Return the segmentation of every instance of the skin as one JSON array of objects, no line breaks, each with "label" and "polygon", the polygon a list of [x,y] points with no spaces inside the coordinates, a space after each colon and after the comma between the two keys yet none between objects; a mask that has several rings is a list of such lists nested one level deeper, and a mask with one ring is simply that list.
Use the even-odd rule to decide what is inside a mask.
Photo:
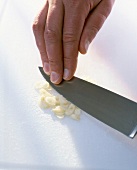
[{"label": "skin", "polygon": [[47,0],[44,6],[35,19],[33,25],[33,30],[37,46],[39,50],[44,70],[46,74],[50,75],[50,80],[55,84],[59,84],[62,80],[62,79],[66,80],[70,80],[73,76],[76,70],[77,64],[78,52],[85,54],[87,51],[89,45],[95,37],[110,13],[115,0]]}]

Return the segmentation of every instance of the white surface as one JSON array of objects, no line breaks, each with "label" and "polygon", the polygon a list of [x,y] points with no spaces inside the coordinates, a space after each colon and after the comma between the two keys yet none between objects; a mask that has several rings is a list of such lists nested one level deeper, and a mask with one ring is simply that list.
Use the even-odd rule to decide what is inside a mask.
[{"label": "white surface", "polygon": [[[37,104],[37,94],[33,87],[34,83],[43,79],[36,67],[41,64],[37,48],[36,48],[34,39],[31,28],[32,23],[35,16],[44,1],[40,0],[24,0],[20,1],[14,0],[1,0],[0,3],[0,169],[64,169],[69,168],[80,169],[105,169],[103,170],[119,169],[136,170],[137,164],[137,136],[132,140],[91,117],[83,113],[79,122],[66,118],[60,121],[53,114],[47,113],[43,113],[39,108]],[[137,13],[136,9],[137,3],[135,0],[122,0],[116,2],[111,14],[104,26],[90,47],[88,53],[84,56],[79,55],[79,61],[76,75],[80,77],[87,75],[97,84],[131,99],[137,102],[137,81],[136,76],[137,54],[137,21],[136,23]]]}]

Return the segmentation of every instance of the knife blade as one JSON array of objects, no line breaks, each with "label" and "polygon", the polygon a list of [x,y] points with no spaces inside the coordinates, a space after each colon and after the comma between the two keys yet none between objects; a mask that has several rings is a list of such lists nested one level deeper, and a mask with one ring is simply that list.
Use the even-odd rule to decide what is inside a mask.
[{"label": "knife blade", "polygon": [[134,138],[137,132],[137,103],[117,94],[106,89],[98,86],[76,77],[74,77],[69,81],[64,81],[64,80],[58,85],[53,84],[50,80],[49,76],[45,74],[42,67],[38,67],[41,73],[46,80],[53,88],[71,102],[81,109],[97,119],[118,131],[131,138]]}]

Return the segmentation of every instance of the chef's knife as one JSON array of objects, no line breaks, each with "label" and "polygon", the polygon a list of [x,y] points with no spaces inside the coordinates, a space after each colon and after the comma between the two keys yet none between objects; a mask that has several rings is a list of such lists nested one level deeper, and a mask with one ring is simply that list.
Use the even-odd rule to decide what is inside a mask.
[{"label": "chef's knife", "polygon": [[75,77],[69,81],[62,81],[61,84],[57,85],[53,84],[50,80],[49,76],[45,74],[42,67],[39,67],[40,71],[45,79],[48,81],[53,88],[67,99],[78,107],[86,112],[90,115],[103,122],[113,128],[124,134],[129,137],[132,138],[136,135],[137,131],[137,103],[130,100],[115,93],[103,88],[96,85],[88,82],[79,78]]}]

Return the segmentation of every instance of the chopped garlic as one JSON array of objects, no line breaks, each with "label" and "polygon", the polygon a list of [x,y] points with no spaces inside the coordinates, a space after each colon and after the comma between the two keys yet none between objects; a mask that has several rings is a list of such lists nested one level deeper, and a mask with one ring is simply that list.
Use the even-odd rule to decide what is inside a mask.
[{"label": "chopped garlic", "polygon": [[53,109],[51,110],[58,116],[63,116],[65,112],[65,111],[61,106],[57,106]]},{"label": "chopped garlic", "polygon": [[81,114],[81,110],[78,108],[76,108],[74,112],[74,113],[76,116],[80,116]]},{"label": "chopped garlic", "polygon": [[73,113],[75,109],[75,105],[74,104],[70,104],[66,110],[65,113],[65,115],[69,115],[68,116],[72,114],[73,114]]},{"label": "chopped garlic", "polygon": [[49,90],[51,88],[48,82],[46,82],[43,86],[42,88],[46,90]]},{"label": "chopped garlic", "polygon": [[71,114],[70,117],[75,120],[80,120],[80,114],[79,116],[75,114]]},{"label": "chopped garlic", "polygon": [[50,86],[48,82],[47,81],[45,82],[46,81],[42,81],[35,84],[35,89],[37,89],[38,90],[43,88],[47,90],[49,87],[50,89]]},{"label": "chopped garlic", "polygon": [[40,96],[38,103],[40,108],[43,109],[49,108],[49,104],[45,102],[45,96]]},{"label": "chopped garlic", "polygon": [[42,87],[41,83],[42,84],[41,82],[37,82],[37,84],[36,82],[34,86],[36,90],[37,89],[41,89]]},{"label": "chopped garlic", "polygon": [[51,106],[55,106],[57,102],[55,97],[54,96],[52,97],[46,97],[45,99],[46,103],[47,103]]},{"label": "chopped garlic", "polygon": [[59,101],[61,105],[65,105],[69,103],[68,102],[62,95],[59,95]]},{"label": "chopped garlic", "polygon": [[53,90],[52,89],[48,82],[40,82],[35,85],[35,89],[39,91],[40,97],[38,103],[40,107],[40,108],[44,109],[51,108],[52,110],[58,118],[63,118],[65,116],[69,116],[73,119],[78,120],[80,119],[81,110],[73,104],[67,100],[61,95],[57,95],[57,96],[52,94],[52,91],[49,90]]},{"label": "chopped garlic", "polygon": [[51,97],[52,95],[44,89],[40,89],[39,92],[40,94],[45,96],[46,97]]},{"label": "chopped garlic", "polygon": [[60,105],[59,98],[59,96],[54,96],[56,100],[56,105]]}]

